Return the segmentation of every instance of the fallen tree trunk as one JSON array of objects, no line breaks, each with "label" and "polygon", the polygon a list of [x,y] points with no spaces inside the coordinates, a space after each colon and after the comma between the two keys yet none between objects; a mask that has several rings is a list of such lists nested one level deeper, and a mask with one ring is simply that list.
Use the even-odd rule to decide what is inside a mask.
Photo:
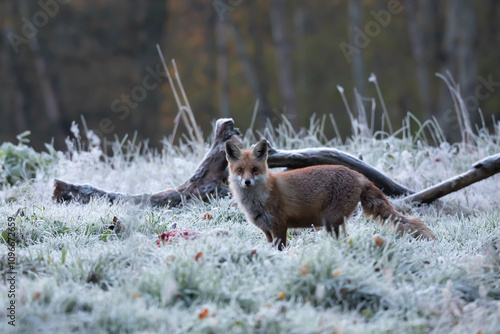
[{"label": "fallen tree trunk", "polygon": [[475,163],[472,169],[464,173],[444,181],[434,186],[428,188],[417,193],[415,193],[402,199],[405,202],[430,203],[440,198],[491,176],[500,172],[500,154],[496,154],[488,157]]},{"label": "fallen tree trunk", "polygon": [[60,203],[75,201],[86,204],[93,198],[107,198],[112,203],[119,201],[130,201],[136,204],[139,204],[148,200],[151,196],[150,194],[136,195],[131,195],[109,192],[99,189],[89,185],[77,185],[65,182],[61,180],[55,179],[54,181],[53,200]]},{"label": "fallen tree trunk", "polygon": [[[229,192],[227,184],[227,163],[225,155],[225,141],[230,140],[241,147],[240,131],[234,127],[233,119],[219,119],[216,124],[213,144],[193,175],[184,183],[176,188],[167,190],[153,195],[149,194],[131,195],[107,192],[88,185],[80,185],[70,184],[60,180],[55,180],[53,198],[57,202],[77,201],[83,203],[88,203],[91,198],[106,198],[111,202],[120,201],[130,201],[134,203],[146,203],[153,206],[177,206],[193,197],[198,197],[205,201],[212,196],[226,196]],[[472,170],[417,193],[392,180],[371,166],[349,154],[332,148],[318,148],[288,151],[269,148],[268,164],[271,168],[284,167],[292,169],[325,164],[343,165],[361,173],[369,179],[387,195],[392,197],[405,196],[402,200],[409,202],[430,203],[441,197],[500,172],[500,154],[477,162]]]},{"label": "fallen tree trunk", "polygon": [[234,123],[232,119],[219,119],[216,123],[214,134],[214,140],[211,148],[202,161],[192,176],[185,182],[176,188],[167,190],[153,195],[149,194],[131,195],[116,193],[110,193],[96,188],[89,185],[78,185],[72,184],[59,180],[54,180],[54,186],[53,199],[58,202],[65,202],[74,200],[83,203],[88,203],[91,198],[106,198],[112,203],[119,200],[124,201],[130,201],[134,203],[140,203],[149,202],[153,206],[164,206],[169,205],[173,207],[181,204],[183,200],[188,200],[194,196],[198,197],[206,201],[211,196],[225,196],[230,193],[227,184],[227,162],[225,156],[225,142],[229,140],[233,141],[237,145],[241,146],[240,131],[234,127]]},{"label": "fallen tree trunk", "polygon": [[151,205],[156,206],[170,205],[171,206],[178,206],[184,200],[188,200],[192,197],[195,196],[205,201],[211,196],[219,195],[220,196],[225,196],[229,194],[229,190],[227,184],[227,163],[225,155],[225,145],[226,141],[230,140],[239,146],[242,146],[239,129],[234,128],[234,121],[229,118],[225,119],[219,119],[216,123],[214,134],[214,140],[210,150],[205,156],[193,175],[185,183],[174,189],[170,189],[151,196],[150,201]]}]

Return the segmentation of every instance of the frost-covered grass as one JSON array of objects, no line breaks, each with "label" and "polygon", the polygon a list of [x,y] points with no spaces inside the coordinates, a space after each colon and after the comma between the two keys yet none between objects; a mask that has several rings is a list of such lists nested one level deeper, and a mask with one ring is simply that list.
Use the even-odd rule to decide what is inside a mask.
[{"label": "frost-covered grass", "polygon": [[[175,147],[167,143],[160,153],[135,144],[114,143],[111,158],[103,154],[94,140],[86,149],[74,143],[66,153],[56,153],[56,161],[33,179],[0,189],[0,231],[6,230],[9,217],[21,207],[23,214],[17,216],[16,279],[16,331],[23,333],[113,332],[184,333],[428,333],[498,333],[500,326],[500,176],[495,176],[442,199],[441,203],[419,208],[402,208],[427,223],[437,236],[435,242],[413,241],[406,236],[401,237],[357,215],[348,222],[348,237],[336,241],[325,233],[302,230],[289,236],[289,247],[284,253],[271,248],[258,228],[250,224],[228,198],[217,198],[208,203],[193,201],[181,208],[150,208],[121,203],[111,205],[100,199],[85,205],[74,203],[62,205],[51,202],[53,178],[76,183],[89,183],[105,190],[131,193],[156,192],[178,185],[191,175],[206,149],[185,144]],[[267,129],[264,134],[277,148],[296,148],[334,146],[358,156],[399,182],[418,190],[469,169],[473,162],[500,151],[500,127],[490,134],[484,131],[476,137],[477,147],[442,142],[437,146],[428,145],[422,135],[411,137],[404,131],[398,136],[377,135],[367,139],[356,135],[345,143],[324,138],[321,122],[314,122],[308,130],[296,136],[285,124],[276,130]],[[187,229],[202,233],[203,237],[193,240],[181,240],[157,247],[157,235],[173,229]],[[8,286],[4,279],[0,285],[0,331],[15,331],[7,324]],[[0,245],[0,271],[4,278],[7,271],[7,246],[3,241]],[[109,230],[115,216],[126,226],[119,233]],[[387,239],[383,247],[376,247],[373,238],[375,234],[382,234]],[[228,230],[229,236],[217,237],[213,231]],[[244,145],[250,145],[256,138],[247,134]],[[203,219],[207,212],[212,219]]]}]

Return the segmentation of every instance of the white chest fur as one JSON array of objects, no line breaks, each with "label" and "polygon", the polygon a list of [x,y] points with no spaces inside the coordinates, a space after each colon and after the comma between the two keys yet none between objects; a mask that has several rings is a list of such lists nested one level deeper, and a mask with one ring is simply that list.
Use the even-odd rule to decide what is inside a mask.
[{"label": "white chest fur", "polygon": [[252,187],[243,187],[241,186],[237,175],[230,175],[230,189],[238,205],[245,215],[247,219],[253,223],[258,227],[265,230],[272,230],[272,217],[267,206],[267,202],[270,196],[269,191],[263,184],[258,183]]}]

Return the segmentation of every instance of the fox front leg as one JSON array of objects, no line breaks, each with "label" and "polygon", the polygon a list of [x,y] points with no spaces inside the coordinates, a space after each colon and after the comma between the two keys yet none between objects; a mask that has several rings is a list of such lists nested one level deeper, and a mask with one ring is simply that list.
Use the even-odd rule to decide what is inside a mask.
[{"label": "fox front leg", "polygon": [[286,247],[287,228],[285,227],[280,226],[273,229],[272,234],[273,245],[275,246],[278,245],[278,250],[283,251]]},{"label": "fox front leg", "polygon": [[285,236],[283,239],[280,237],[276,237],[274,232],[266,231],[264,231],[264,233],[266,237],[268,243],[272,243],[273,247],[277,245],[279,241],[278,249],[280,250],[283,250],[286,246],[286,233],[285,231]]},{"label": "fox front leg", "polygon": [[272,243],[273,242],[273,238],[271,232],[272,231],[263,231],[266,237],[268,243]]}]

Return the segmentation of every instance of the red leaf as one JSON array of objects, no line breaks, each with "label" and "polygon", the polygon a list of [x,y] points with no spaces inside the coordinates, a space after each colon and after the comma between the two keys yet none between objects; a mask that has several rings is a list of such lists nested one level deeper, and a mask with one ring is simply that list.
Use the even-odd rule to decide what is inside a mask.
[{"label": "red leaf", "polygon": [[198,314],[199,319],[203,319],[207,317],[208,317],[209,312],[207,308],[204,308],[199,314],[199,316]]}]

